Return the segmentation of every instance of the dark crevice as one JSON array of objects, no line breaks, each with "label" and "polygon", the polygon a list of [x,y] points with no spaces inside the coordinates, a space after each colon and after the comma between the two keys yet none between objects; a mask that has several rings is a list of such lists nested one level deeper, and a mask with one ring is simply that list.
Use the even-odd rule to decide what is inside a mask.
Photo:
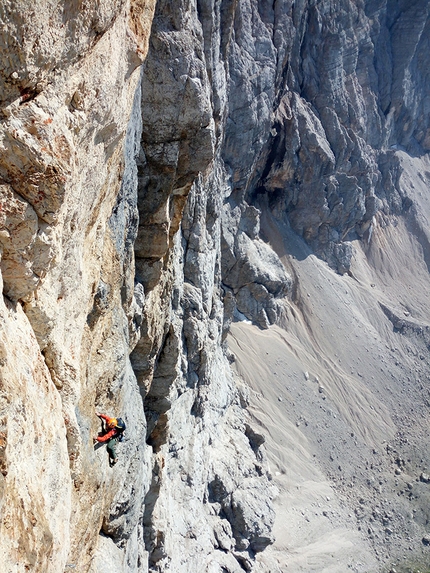
[{"label": "dark crevice", "polygon": [[154,370],[154,374],[152,382],[144,401],[144,409],[147,422],[147,443],[154,447],[154,452],[158,452],[162,445],[166,443],[167,428],[168,420],[167,413],[171,406],[171,402],[169,398],[171,387],[176,377],[176,372],[175,368],[179,354],[179,343],[172,327],[171,327],[164,337]]},{"label": "dark crevice", "polygon": [[265,441],[265,437],[261,434],[256,433],[249,425],[250,424],[245,424],[245,434],[249,441],[251,447],[256,455],[260,447]]},{"label": "dark crevice", "polygon": [[144,506],[145,508],[143,518],[145,548],[149,554],[149,566],[154,565],[166,555],[164,548],[164,533],[159,531],[155,531],[152,524],[152,518],[155,506],[160,493],[161,475],[162,469],[159,464],[159,461],[156,457],[153,470],[151,485],[145,497]]},{"label": "dark crevice", "polygon": [[35,99],[41,92],[41,90],[34,87],[28,87],[24,88],[20,89],[21,100],[19,104],[20,105],[22,105],[31,101]]},{"label": "dark crevice", "polygon": [[238,555],[234,555],[235,558],[241,568],[242,569],[247,572],[249,573],[251,570],[248,560]]}]

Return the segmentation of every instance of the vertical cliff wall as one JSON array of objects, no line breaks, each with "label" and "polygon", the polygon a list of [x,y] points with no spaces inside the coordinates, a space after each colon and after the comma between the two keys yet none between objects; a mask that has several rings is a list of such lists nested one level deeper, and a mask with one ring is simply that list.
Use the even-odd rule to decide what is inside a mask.
[{"label": "vertical cliff wall", "polygon": [[[338,489],[329,493],[345,508],[345,528],[357,535],[328,571],[381,571],[389,559],[379,545],[379,517],[359,514],[371,533],[347,518],[360,499],[373,503],[359,466],[386,441],[394,440],[407,416],[406,404],[417,412],[407,437],[394,444],[412,476],[427,455],[417,445],[425,426],[425,386],[415,393],[411,379],[428,377],[428,226],[429,78],[426,54],[429,38],[429,7],[426,1],[226,0],[123,0],[92,3],[39,1],[29,7],[24,1],[0,7],[0,147],[0,232],[2,285],[0,466],[1,554],[7,571],[217,572],[274,571],[284,566],[311,573],[292,515],[302,501],[302,485],[312,471]],[[288,360],[283,378],[290,389],[288,407],[279,411],[284,386],[276,386],[268,352],[248,342],[244,324],[234,326],[234,339],[228,336],[232,322],[253,323],[251,338],[262,341],[261,332],[277,332]],[[94,411],[123,416],[128,426],[115,467],[109,467],[106,450],[92,444],[100,426]],[[300,455],[291,454],[287,485],[271,473],[286,475],[288,463],[272,455],[276,437],[271,422],[256,410],[255,398],[264,386],[277,404],[272,413],[287,430],[280,449],[300,443]],[[296,374],[300,370],[325,378],[317,393],[332,401],[331,422],[319,418],[321,408],[312,393],[306,400]],[[398,555],[418,539],[412,558],[419,560],[426,531],[425,512],[398,534]],[[372,373],[395,345],[400,345],[404,372],[391,363],[376,382]],[[309,436],[289,426],[312,418],[317,422]],[[348,478],[337,482],[329,461],[349,468]],[[274,498],[278,496],[277,514],[295,526],[295,533],[275,521]],[[371,336],[375,339],[366,368],[358,368]],[[247,367],[245,347],[259,360],[253,372]],[[393,476],[386,478],[388,497],[398,495]],[[326,562],[315,559],[312,571],[325,570]],[[333,316],[343,334],[327,344],[336,331]],[[424,490],[416,494],[417,504],[427,499]],[[348,483],[356,484],[357,495],[349,495]],[[413,508],[405,501],[401,509],[406,516]],[[355,438],[337,445],[340,434]],[[389,473],[391,457],[379,465]],[[319,532],[306,532],[313,543]]]},{"label": "vertical cliff wall", "polygon": [[[128,357],[130,349],[127,323],[130,301],[121,300],[122,285],[133,270],[132,260],[123,258],[108,223],[119,194],[124,171],[124,139],[140,74],[139,66],[146,55],[154,3],[117,1],[100,3],[48,2],[2,4],[1,13],[1,208],[2,336],[2,567],[9,571],[63,571],[68,563],[83,572],[91,569],[100,531],[106,545],[123,539],[124,550],[115,564],[116,570],[126,567],[126,559],[135,564],[140,553],[137,530],[150,469],[144,441],[145,423]],[[92,438],[100,429],[93,410],[121,410],[128,404],[126,416],[130,429],[123,469],[113,476],[101,451],[93,451]]]}]

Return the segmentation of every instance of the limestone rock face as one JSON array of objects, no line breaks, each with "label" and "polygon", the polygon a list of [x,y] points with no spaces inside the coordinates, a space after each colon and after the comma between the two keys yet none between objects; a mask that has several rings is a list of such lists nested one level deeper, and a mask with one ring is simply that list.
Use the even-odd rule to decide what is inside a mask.
[{"label": "limestone rock face", "polygon": [[[252,320],[264,329],[275,323],[281,311],[282,305],[282,299],[291,292],[292,281],[277,255],[255,234],[250,236],[247,232],[240,229],[246,219],[240,214],[235,226],[231,221],[233,214],[226,212],[224,216],[222,262],[223,260],[223,283],[225,289],[230,289],[234,294],[238,311]],[[247,210],[254,209],[247,206]],[[255,208],[253,214],[257,214]],[[228,217],[230,221],[226,224]]]},{"label": "limestone rock face", "polygon": [[4,570],[16,572],[26,570],[57,571],[65,566],[70,544],[70,529],[72,480],[70,476],[66,437],[66,426],[62,413],[61,400],[38,348],[37,342],[28,320],[19,305],[14,305],[6,300],[2,301],[0,342],[1,348],[1,387],[0,391],[1,411],[0,449],[1,535],[2,559]]},{"label": "limestone rock face", "polygon": [[[0,9],[0,263],[3,297],[0,309],[0,453],[1,559],[8,571],[162,573],[276,571],[263,556],[274,540],[276,486],[268,465],[263,435],[254,427],[249,394],[232,369],[226,338],[232,321],[248,321],[265,331],[283,326],[287,348],[297,357],[304,348],[323,347],[315,336],[290,345],[289,336],[304,332],[314,316],[301,290],[300,263],[314,253],[347,279],[358,251],[368,257],[369,265],[385,267],[383,243],[396,236],[395,225],[410,231],[428,268],[428,238],[425,191],[429,173],[423,173],[418,193],[411,172],[426,168],[430,149],[428,45],[430,8],[426,0],[299,0],[109,0],[86,2],[6,2]],[[123,417],[128,427],[112,468],[104,446],[92,444],[101,427],[95,411]],[[410,337],[421,336],[427,319],[405,321],[384,303],[390,324]],[[353,406],[341,403],[339,417],[351,422]]]},{"label": "limestone rock face", "polygon": [[[407,203],[393,144],[426,152],[425,145],[412,135],[397,141],[407,107],[418,121],[429,122],[419,105],[402,100],[390,115],[381,105],[385,71],[393,57],[390,47],[382,56],[381,44],[401,46],[392,18],[395,11],[406,27],[408,7],[383,3],[300,2],[201,2],[173,7],[158,2],[150,57],[144,67],[142,87],[143,130],[139,174],[139,233],[136,245],[137,277],[146,295],[141,336],[131,358],[145,397],[148,439],[154,450],[153,480],[148,495],[144,521],[150,570],[192,571],[207,562],[207,571],[253,569],[255,556],[272,541],[270,496],[274,493],[263,465],[255,464],[248,446],[258,461],[241,407],[245,404],[232,385],[225,359],[218,351],[231,319],[246,318],[263,328],[285,321],[291,311],[291,300],[301,305],[298,280],[286,265],[284,245],[269,243],[271,217],[300,236],[339,273],[350,272],[354,240],[368,242],[382,214],[402,213]],[[420,2],[420,31],[416,36],[416,50],[404,66],[419,66],[426,35],[427,5]],[[410,72],[396,67],[390,98],[395,98]],[[181,187],[181,197],[189,193],[177,237],[174,217],[183,209],[174,187]],[[187,86],[193,86],[193,113],[185,112],[181,106],[192,98]],[[414,74],[417,89],[426,90],[426,78]],[[226,437],[242,446],[239,451],[229,453]],[[180,555],[173,549],[178,542],[184,550]],[[181,105],[171,106],[180,93]],[[207,110],[210,103],[212,118],[208,121]],[[181,503],[192,509],[184,514]],[[230,459],[241,459],[234,468]],[[192,22],[192,31],[182,34]]]},{"label": "limestone rock face", "polygon": [[340,272],[348,271],[352,253],[347,241],[368,236],[375,213],[382,208],[390,210],[395,193],[387,192],[387,180],[395,169],[394,150],[401,146],[414,153],[422,154],[428,151],[426,140],[429,116],[420,93],[428,87],[428,75],[421,72],[428,34],[428,5],[424,2],[400,5],[390,2],[325,2],[314,6],[282,2],[270,13],[275,47],[287,58],[284,76],[276,75],[275,85],[280,85],[274,103],[272,131],[261,159],[257,186],[251,185],[250,194],[267,194],[271,210],[282,219],[287,211],[289,223],[321,256]]},{"label": "limestone rock face", "polygon": [[[4,4],[0,10],[1,106],[0,148],[1,208],[1,270],[3,279],[2,328],[2,539],[1,544],[2,566],[8,571],[62,571],[69,565],[80,571],[89,571],[101,534],[112,543],[122,545],[121,564],[135,570],[144,550],[137,536],[150,465],[144,440],[145,424],[137,386],[128,357],[133,338],[127,327],[132,313],[130,300],[125,312],[120,295],[126,275],[133,272],[132,260],[124,256],[125,244],[118,248],[109,221],[118,198],[125,165],[132,153],[124,154],[124,142],[140,73],[138,67],[146,54],[154,3],[139,0],[83,4],[46,2]],[[100,429],[95,409],[117,415],[130,402],[124,416],[131,430],[122,447],[126,454],[113,475],[104,450],[93,450],[92,438]]]},{"label": "limestone rock face", "polygon": [[[131,357],[144,399],[148,439],[154,453],[152,482],[145,501],[144,525],[150,570],[161,571],[168,568],[180,572],[200,569],[203,562],[209,570],[239,571],[241,562],[251,563],[253,551],[260,551],[272,540],[270,531],[274,516],[270,501],[273,496],[263,458],[259,462],[245,434],[244,414],[222,346],[223,332],[223,315],[221,275],[221,218],[223,195],[217,190],[221,184],[228,193],[223,166],[213,167],[216,150],[216,120],[212,113],[210,75],[205,58],[205,21],[201,21],[195,5],[186,3],[172,7],[170,3],[159,2],[156,8],[148,57],[143,68],[142,93],[142,142],[138,165],[139,227],[135,247],[137,280],[145,295],[140,338]],[[222,503],[212,496],[210,484],[221,478],[226,485]],[[248,498],[259,499],[259,504],[249,503]],[[242,462],[237,469],[238,454]]]}]

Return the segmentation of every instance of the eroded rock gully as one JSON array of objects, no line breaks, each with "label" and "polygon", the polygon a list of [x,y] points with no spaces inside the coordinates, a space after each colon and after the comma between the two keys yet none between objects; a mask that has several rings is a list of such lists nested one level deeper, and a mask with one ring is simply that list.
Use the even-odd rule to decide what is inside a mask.
[{"label": "eroded rock gully", "polygon": [[[428,498],[424,480],[411,484],[430,461],[421,443],[425,425],[429,315],[428,302],[430,137],[428,89],[429,6],[427,1],[361,0],[276,0],[108,0],[96,3],[41,0],[32,6],[20,1],[0,6],[0,228],[2,300],[0,336],[0,454],[1,560],[6,572],[237,572],[386,571],[393,559],[398,570],[427,565],[422,539],[428,539],[428,515],[421,507]],[[95,410],[123,416],[128,426],[116,466],[110,468],[104,447],[93,447],[92,438],[100,429]],[[338,506],[316,512],[333,495]]]}]

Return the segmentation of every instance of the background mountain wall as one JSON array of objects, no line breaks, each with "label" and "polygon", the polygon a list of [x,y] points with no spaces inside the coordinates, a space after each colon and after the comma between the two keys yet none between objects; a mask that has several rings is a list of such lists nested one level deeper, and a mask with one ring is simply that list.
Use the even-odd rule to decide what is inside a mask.
[{"label": "background mountain wall", "polygon": [[[428,1],[244,0],[107,0],[99,3],[38,1],[4,4],[0,9],[0,167],[1,317],[0,460],[1,552],[7,571],[210,572],[371,572],[429,566],[428,468],[430,461],[423,437],[428,429],[429,271],[429,9]],[[91,441],[101,428],[95,410],[125,418],[127,429],[116,466],[110,468],[105,450]]]}]

